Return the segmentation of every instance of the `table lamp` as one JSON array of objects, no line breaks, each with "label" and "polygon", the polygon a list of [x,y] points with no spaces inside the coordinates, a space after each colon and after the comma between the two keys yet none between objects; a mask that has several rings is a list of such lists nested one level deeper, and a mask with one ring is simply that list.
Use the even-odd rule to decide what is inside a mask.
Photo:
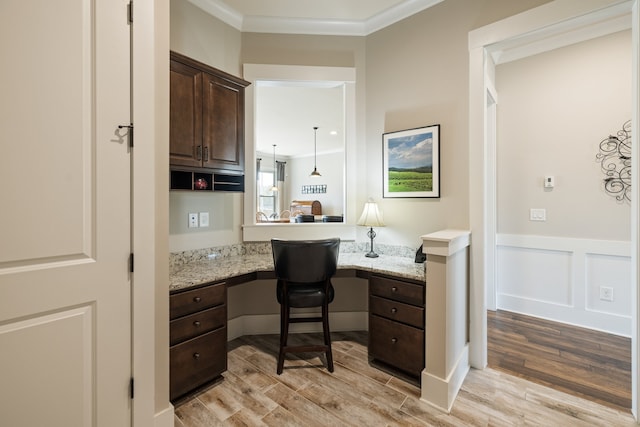
[{"label": "table lamp", "polygon": [[363,212],[357,223],[359,225],[370,227],[370,229],[367,233],[367,235],[370,239],[370,251],[364,255],[371,258],[378,257],[378,254],[374,252],[373,245],[373,241],[376,235],[376,234],[372,227],[381,227],[385,226],[380,211],[379,211],[376,203],[371,199],[365,203]]}]

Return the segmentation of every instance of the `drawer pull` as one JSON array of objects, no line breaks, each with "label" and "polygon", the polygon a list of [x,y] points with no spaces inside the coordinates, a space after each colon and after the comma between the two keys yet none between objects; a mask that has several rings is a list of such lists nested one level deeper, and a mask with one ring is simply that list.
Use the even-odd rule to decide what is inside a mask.
[{"label": "drawer pull", "polygon": [[394,308],[390,308],[392,309],[390,310],[392,314],[396,314],[397,312],[397,308],[393,307]]},{"label": "drawer pull", "polygon": [[199,321],[194,321],[193,324],[195,327],[199,327],[201,324],[201,322]]},{"label": "drawer pull", "polygon": [[193,354],[193,358],[196,360],[198,360],[200,358],[200,354],[196,352],[196,353]]},{"label": "drawer pull", "polygon": [[392,293],[393,292],[397,292],[398,288],[394,286],[391,288]]},{"label": "drawer pull", "polygon": [[397,343],[397,338],[392,338],[391,341],[393,344]]},{"label": "drawer pull", "polygon": [[197,296],[193,298],[193,301],[197,303],[201,302],[201,297]]}]

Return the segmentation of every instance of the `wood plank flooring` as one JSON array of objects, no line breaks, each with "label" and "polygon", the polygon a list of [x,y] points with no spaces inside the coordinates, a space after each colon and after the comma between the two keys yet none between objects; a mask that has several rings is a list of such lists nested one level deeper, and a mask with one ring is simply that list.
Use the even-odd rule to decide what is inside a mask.
[{"label": "wood plank flooring", "polygon": [[[289,355],[282,375],[276,375],[277,335],[245,336],[229,343],[228,371],[224,373],[224,380],[216,383],[188,399],[176,404],[175,427],[248,426],[520,426],[631,426],[636,424],[630,414],[552,389],[494,369],[470,370],[450,414],[446,414],[421,401],[419,385],[415,382],[371,366],[367,358],[367,332],[333,332],[332,336],[335,372],[330,374],[324,366],[324,359],[314,355]],[[303,340],[321,337],[313,334],[300,334],[297,338]]]},{"label": "wood plank flooring", "polygon": [[510,312],[498,310],[497,312],[488,311],[488,362],[489,366],[553,388],[598,402],[619,409],[628,411],[631,407],[631,339],[592,330],[545,320]]}]

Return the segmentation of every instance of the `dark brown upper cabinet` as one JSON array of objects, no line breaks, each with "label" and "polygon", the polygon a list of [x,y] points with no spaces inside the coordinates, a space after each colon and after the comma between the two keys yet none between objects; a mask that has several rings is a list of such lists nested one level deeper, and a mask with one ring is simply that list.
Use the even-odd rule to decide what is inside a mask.
[{"label": "dark brown upper cabinet", "polygon": [[237,174],[244,174],[244,89],[249,82],[172,51],[170,57],[170,165],[179,169],[202,168],[218,172]]}]

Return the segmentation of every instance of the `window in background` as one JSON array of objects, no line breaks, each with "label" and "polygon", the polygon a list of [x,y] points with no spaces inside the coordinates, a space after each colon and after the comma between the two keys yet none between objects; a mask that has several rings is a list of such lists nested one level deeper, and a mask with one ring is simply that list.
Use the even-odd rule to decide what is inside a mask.
[{"label": "window in background", "polygon": [[276,194],[272,190],[274,179],[274,171],[260,171],[258,177],[258,211],[262,212],[268,217],[274,213],[276,204],[275,203]]}]

